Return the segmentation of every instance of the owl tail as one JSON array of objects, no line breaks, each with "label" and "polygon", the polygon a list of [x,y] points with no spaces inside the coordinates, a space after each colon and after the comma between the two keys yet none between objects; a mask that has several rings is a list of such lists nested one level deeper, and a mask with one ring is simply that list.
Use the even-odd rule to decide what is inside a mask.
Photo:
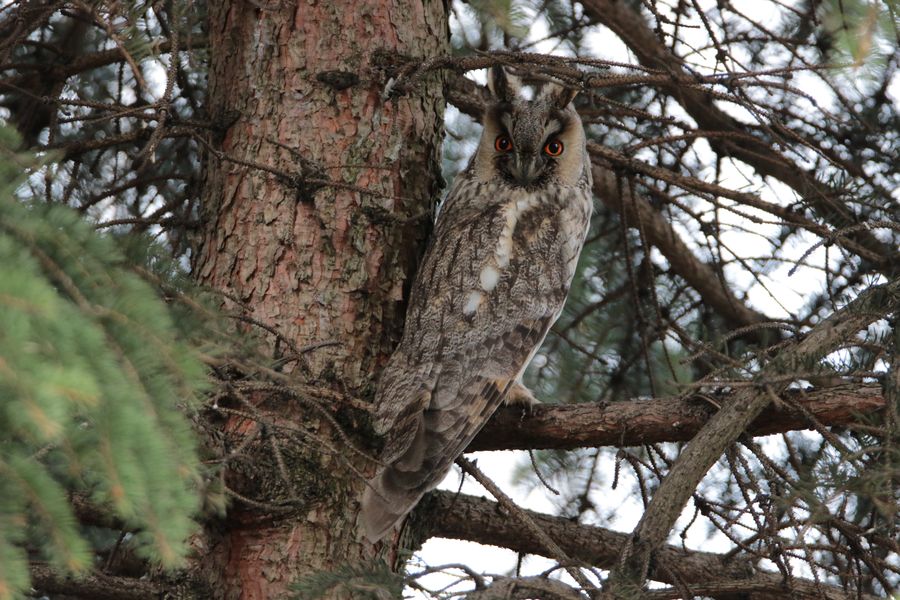
[{"label": "owl tail", "polygon": [[414,432],[401,455],[390,463],[377,475],[369,481],[362,499],[361,520],[367,538],[373,542],[380,540],[411,511],[427,491],[434,487],[444,474],[434,477],[435,458],[426,456],[429,438],[424,417],[420,414],[412,426]]},{"label": "owl tail", "polygon": [[391,466],[370,481],[362,499],[361,521],[367,538],[373,543],[381,539],[412,510],[425,493],[421,486],[415,486],[412,490],[402,485],[397,485],[404,479],[402,472]]}]

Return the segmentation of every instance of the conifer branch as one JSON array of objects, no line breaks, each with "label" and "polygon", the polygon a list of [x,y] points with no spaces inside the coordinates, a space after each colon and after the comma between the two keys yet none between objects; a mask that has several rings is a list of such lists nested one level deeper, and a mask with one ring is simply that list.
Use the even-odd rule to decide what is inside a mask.
[{"label": "conifer branch", "polygon": [[457,464],[495,497],[504,510],[509,512],[518,523],[534,538],[538,540],[543,552],[548,554],[562,565],[569,575],[585,589],[593,589],[592,584],[576,566],[570,564],[572,560],[561,547],[529,516],[528,512],[521,509],[501,490],[472,463],[464,458],[457,458]]},{"label": "conifer branch", "polygon": [[[649,244],[657,248],[665,256],[673,271],[690,284],[703,298],[705,302],[723,317],[734,327],[750,327],[771,320],[764,315],[753,310],[738,300],[712,267],[699,259],[659,211],[643,196],[634,192],[633,186],[620,185],[617,173],[597,160],[592,167],[594,195],[609,209],[621,214],[629,227],[639,228]],[[751,329],[745,336],[765,346],[771,343],[774,337],[771,330]]]},{"label": "conifer branch", "polygon": [[[639,13],[625,3],[608,0],[587,0],[583,4],[586,15],[612,30],[628,47],[644,67],[657,69],[670,75],[668,93],[679,102],[702,130],[727,132],[740,139],[709,138],[710,145],[720,154],[733,157],[750,165],[762,176],[774,177],[792,188],[807,202],[818,217],[839,230],[859,221],[841,201],[836,190],[816,180],[814,172],[807,171],[776,150],[772,143],[752,135],[747,128],[716,106],[709,91],[680,84],[694,78],[684,68],[679,58],[664,44]],[[900,269],[896,249],[892,250],[866,229],[848,235],[858,255],[872,257],[872,262],[882,272],[889,276],[896,275]],[[784,127],[774,123],[765,129],[776,139],[784,137],[791,139],[791,135]],[[858,175],[862,175],[854,165],[845,163],[840,166]]]},{"label": "conifer branch", "polygon": [[558,580],[545,577],[498,577],[492,577],[492,583],[484,589],[474,591],[466,595],[466,600],[528,600],[534,598],[540,598],[544,600],[583,600],[584,596],[580,595],[574,588]]},{"label": "conifer branch", "polygon": [[[840,588],[795,577],[787,584],[779,574],[763,571],[745,557],[690,550],[671,545],[663,545],[657,553],[650,574],[651,579],[689,589],[694,593],[708,595],[718,598],[734,598],[741,593],[758,592],[763,599],[844,600],[847,594]],[[426,536],[465,540],[510,549],[520,553],[543,555],[544,547],[526,531],[514,517],[502,509],[498,503],[486,499],[445,491],[436,491],[427,495],[413,517],[425,521]],[[563,517],[557,517],[522,509],[542,530],[547,532],[572,559],[606,569],[614,567],[630,537],[626,534],[599,527],[581,524]],[[874,596],[863,594],[861,600],[875,600]]]},{"label": "conifer branch", "polygon": [[113,576],[95,572],[81,577],[66,576],[55,571],[47,565],[31,563],[30,569],[32,588],[40,595],[63,594],[67,597],[84,598],[95,600],[146,600],[150,598],[161,598],[169,590],[159,584],[143,579]]},{"label": "conifer branch", "polygon": [[795,371],[797,367],[815,362],[842,345],[855,334],[873,321],[894,310],[900,303],[900,277],[887,284],[870,288],[814,328],[798,343],[784,349],[764,367],[754,380],[759,385],[741,389],[712,418],[684,449],[660,485],[634,531],[620,563],[610,574],[610,590],[626,594],[640,589],[647,575],[652,555],[664,542],[685,505],[705,475],[729,445],[740,436],[777,394],[783,393],[789,382],[779,377]]},{"label": "conifer branch", "polygon": [[[731,402],[735,393],[707,395],[698,394],[684,398],[663,398],[602,404],[594,403],[561,405],[541,404],[532,407],[528,415],[523,416],[520,407],[502,407],[468,447],[468,451],[528,449],[569,449],[600,446],[630,446],[661,442],[689,441],[708,421],[719,406]],[[884,410],[885,400],[878,385],[850,385],[805,391],[787,391],[780,396],[784,402],[767,407],[747,429],[749,435],[766,435],[814,427],[800,408],[802,407],[825,426],[849,426],[858,421],[860,416],[871,415]]]}]

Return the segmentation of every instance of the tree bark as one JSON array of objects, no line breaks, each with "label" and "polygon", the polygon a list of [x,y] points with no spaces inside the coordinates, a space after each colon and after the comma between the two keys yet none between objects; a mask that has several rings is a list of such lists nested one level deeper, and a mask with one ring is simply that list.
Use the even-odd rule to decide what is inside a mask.
[{"label": "tree bark", "polygon": [[[838,587],[796,577],[785,587],[782,575],[762,570],[752,558],[685,549],[674,545],[663,545],[657,552],[650,575],[653,580],[687,587],[698,595],[708,595],[718,598],[733,600],[747,598],[746,593],[754,592],[753,600],[788,598],[843,600],[847,593]],[[513,550],[525,554],[546,555],[545,550],[534,536],[530,535],[514,517],[503,511],[498,503],[482,498],[445,491],[434,491],[427,496],[415,514],[417,519],[426,520],[425,530],[429,536],[466,540]],[[576,563],[607,569],[616,566],[629,540],[628,534],[576,522],[563,517],[557,517],[523,509],[540,528],[555,540]],[[863,595],[864,600],[875,600],[874,596]]]},{"label": "tree bark", "polygon": [[683,508],[707,472],[723,453],[778,395],[784,392],[791,380],[789,376],[805,365],[814,364],[872,322],[895,310],[900,299],[900,278],[883,285],[871,287],[813,328],[797,343],[784,349],[753,378],[756,386],[741,388],[731,400],[718,411],[682,451],[654,494],[632,534],[630,543],[623,553],[623,560],[611,572],[606,584],[614,598],[627,598],[640,589],[647,575],[652,554],[663,544]]},{"label": "tree bark", "polygon": [[[528,416],[523,417],[521,408],[511,407],[501,408],[468,447],[467,451],[529,449],[570,449],[601,446],[630,446],[661,442],[689,441],[702,428],[721,405],[730,402],[733,394],[713,395],[698,395],[685,399],[657,399],[635,400],[604,405],[591,403],[568,405],[539,404],[531,408]],[[804,391],[787,391],[781,395],[782,403],[767,407],[747,429],[749,435],[763,435],[812,428],[811,415],[823,426],[845,426],[858,422],[860,415],[871,415],[885,409],[886,402],[880,385],[850,385]]]},{"label": "tree bark", "polygon": [[[405,291],[428,233],[431,211],[440,186],[439,164],[444,102],[440,73],[430,73],[401,98],[385,94],[391,64],[412,58],[420,60],[447,53],[448,27],[444,3],[428,0],[372,0],[365,2],[254,3],[237,0],[209,4],[209,111],[221,131],[205,164],[203,232],[194,263],[198,281],[227,295],[226,308],[270,328],[265,347],[291,373],[325,387],[368,399],[382,367],[399,336],[403,319]],[[226,483],[238,499],[217,531],[208,527],[201,567],[212,597],[251,599],[285,597],[292,582],[319,571],[381,558],[393,559],[397,540],[374,547],[358,538],[356,520],[363,479],[340,458],[328,454],[317,440],[332,439],[334,425],[314,411],[261,394],[246,398],[243,412],[265,408],[271,427],[233,413],[223,424],[226,451],[240,447],[242,458],[229,462]],[[286,445],[274,432],[281,426],[302,427],[311,443]],[[335,343],[306,354],[299,349],[325,341]],[[353,458],[357,471],[375,466]]]}]

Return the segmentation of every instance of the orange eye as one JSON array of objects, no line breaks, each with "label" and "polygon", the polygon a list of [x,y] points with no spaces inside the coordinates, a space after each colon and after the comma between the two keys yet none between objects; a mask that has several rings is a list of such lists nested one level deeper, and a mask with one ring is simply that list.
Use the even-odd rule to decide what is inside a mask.
[{"label": "orange eye", "polygon": [[564,146],[562,142],[558,140],[553,140],[544,145],[544,152],[548,155],[553,157],[557,157],[561,155],[564,150]]},{"label": "orange eye", "polygon": [[505,136],[501,135],[496,138],[495,143],[495,150],[499,152],[508,152],[512,150],[512,143],[510,139]]}]

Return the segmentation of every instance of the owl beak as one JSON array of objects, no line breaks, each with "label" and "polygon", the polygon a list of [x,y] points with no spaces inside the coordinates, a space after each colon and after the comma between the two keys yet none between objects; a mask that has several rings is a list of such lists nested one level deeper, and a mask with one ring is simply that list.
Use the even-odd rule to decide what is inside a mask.
[{"label": "owl beak", "polygon": [[516,153],[514,159],[512,167],[510,171],[515,181],[520,185],[527,185],[533,182],[539,174],[541,169],[540,158],[535,154],[524,154]]}]

